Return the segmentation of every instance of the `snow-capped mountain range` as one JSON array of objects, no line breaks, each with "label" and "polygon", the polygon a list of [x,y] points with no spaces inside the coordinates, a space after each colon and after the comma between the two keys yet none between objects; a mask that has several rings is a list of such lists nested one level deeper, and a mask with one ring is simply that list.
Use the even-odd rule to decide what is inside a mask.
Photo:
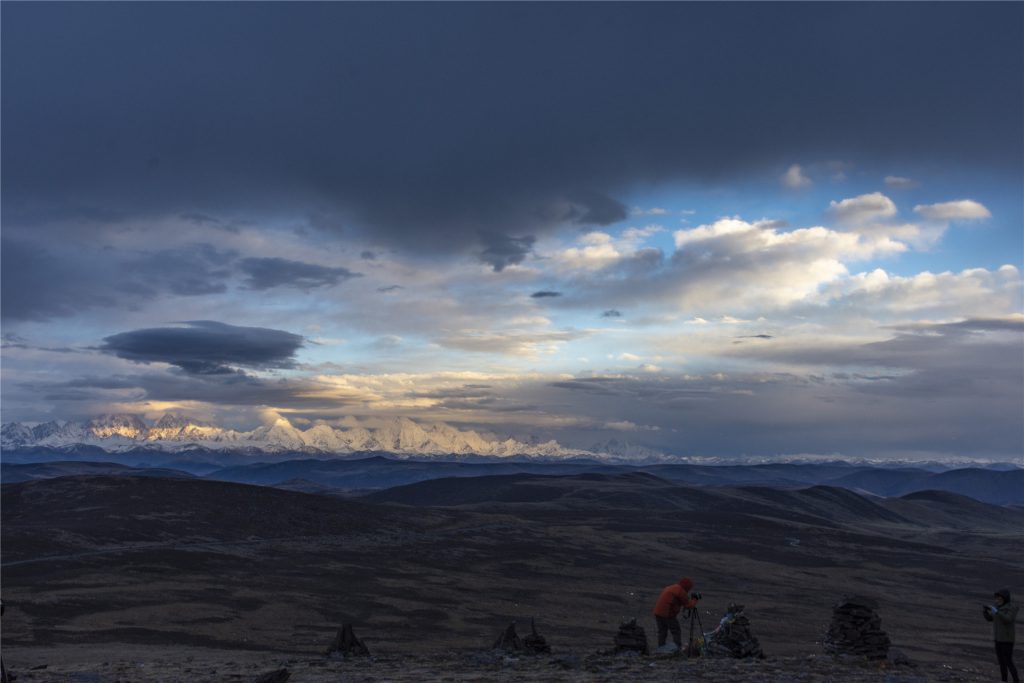
[{"label": "snow-capped mountain range", "polygon": [[298,428],[284,418],[248,431],[239,431],[193,420],[174,414],[167,414],[152,423],[132,414],[102,415],[83,422],[54,421],[33,425],[14,422],[2,424],[0,442],[5,449],[30,446],[60,448],[75,446],[95,446],[110,452],[121,452],[141,447],[177,452],[200,447],[216,450],[253,449],[269,453],[289,451],[334,454],[344,454],[363,451],[381,451],[410,455],[456,455],[574,457],[596,455],[591,451],[567,448],[554,441],[499,439],[486,437],[472,430],[461,430],[444,423],[422,423],[398,416],[379,426],[342,428],[320,423],[305,429]]}]

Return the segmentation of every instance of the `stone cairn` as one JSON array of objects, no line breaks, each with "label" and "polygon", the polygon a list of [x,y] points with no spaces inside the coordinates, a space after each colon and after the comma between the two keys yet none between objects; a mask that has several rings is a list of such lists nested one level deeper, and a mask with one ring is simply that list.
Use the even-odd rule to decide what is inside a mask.
[{"label": "stone cairn", "polygon": [[550,654],[551,650],[545,639],[537,632],[534,621],[531,619],[531,634],[520,639],[516,631],[516,623],[512,622],[499,636],[495,642],[492,649],[515,653],[535,655],[544,654]]},{"label": "stone cairn", "polygon": [[634,618],[629,621],[621,623],[619,630],[614,639],[616,653],[632,652],[644,655],[649,654],[648,642],[645,631],[642,627],[638,625],[636,619]]},{"label": "stone cairn", "polygon": [[846,596],[834,605],[832,621],[824,640],[824,648],[826,653],[834,655],[851,655],[865,657],[869,659],[885,659],[888,655],[891,641],[885,631],[881,630],[881,620],[877,612],[878,604],[875,600],[862,596]]},{"label": "stone cairn", "polygon": [[551,654],[551,649],[544,638],[537,632],[534,621],[531,618],[531,634],[524,637],[523,640],[524,647],[530,654]]},{"label": "stone cairn", "polygon": [[359,639],[355,635],[351,624],[345,623],[339,630],[327,650],[325,655],[330,656],[352,657],[355,656],[369,656],[370,652],[366,645]]},{"label": "stone cairn", "polygon": [[763,652],[758,640],[751,632],[749,619],[744,612],[745,605],[732,603],[728,607],[727,612],[720,622],[718,627],[706,637],[706,653],[712,656],[738,658],[764,658]]}]

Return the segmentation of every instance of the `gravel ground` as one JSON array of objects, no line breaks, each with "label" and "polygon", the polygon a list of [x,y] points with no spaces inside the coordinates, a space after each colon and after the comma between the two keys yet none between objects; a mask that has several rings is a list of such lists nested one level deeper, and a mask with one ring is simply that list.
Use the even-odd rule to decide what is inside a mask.
[{"label": "gravel ground", "polygon": [[[384,656],[346,660],[325,658],[297,658],[269,653],[210,652],[175,653],[168,651],[135,650],[105,661],[49,663],[45,669],[32,670],[27,667],[43,665],[38,659],[42,652],[32,652],[36,662],[22,661],[22,652],[7,653],[20,682],[115,683],[146,683],[243,681],[256,683],[265,674],[286,668],[289,683],[404,683],[436,681],[492,683],[518,681],[582,682],[663,681],[695,680],[776,683],[905,683],[978,682],[995,680],[995,662],[925,663],[910,666],[810,655],[795,657],[771,657],[761,660],[686,659],[675,656],[642,657],[630,655],[585,654],[569,653],[538,657],[517,657],[496,653],[446,653],[434,656]],[[81,653],[86,660],[118,653],[95,651]]]}]

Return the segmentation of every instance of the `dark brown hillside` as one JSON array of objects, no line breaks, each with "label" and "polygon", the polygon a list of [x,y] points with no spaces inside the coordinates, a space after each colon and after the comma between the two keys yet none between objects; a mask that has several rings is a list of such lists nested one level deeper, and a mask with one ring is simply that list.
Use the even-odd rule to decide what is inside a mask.
[{"label": "dark brown hillside", "polygon": [[[697,579],[707,628],[732,601],[744,603],[766,650],[773,654],[817,654],[833,600],[853,588],[878,598],[884,626],[897,644],[917,658],[946,662],[952,647],[973,658],[987,655],[989,635],[973,606],[1018,573],[1023,524],[1011,531],[1008,520],[1024,518],[1022,511],[948,498],[869,499],[836,489],[776,490],[766,488],[692,489],[643,474],[570,477],[492,477],[437,481],[378,493],[356,501],[261,487],[209,481],[102,477],[70,477],[3,486],[4,659],[41,652],[60,658],[76,648],[118,647],[280,651],[315,657],[343,621],[351,621],[375,653],[423,653],[482,647],[513,619],[526,623],[533,616],[556,651],[590,652],[606,647],[620,618],[636,616],[652,629],[649,613],[661,587],[687,573]],[[969,531],[932,521],[954,517],[960,505],[976,524]],[[417,499],[455,507],[415,507],[377,501]]]},{"label": "dark brown hillside", "polygon": [[[405,514],[338,499],[216,481],[138,477],[78,476],[3,486],[4,564],[44,554],[60,554],[93,549],[108,544],[129,544],[163,542],[235,541],[239,540],[363,533],[404,522]],[[48,533],[58,528],[62,533]]]}]

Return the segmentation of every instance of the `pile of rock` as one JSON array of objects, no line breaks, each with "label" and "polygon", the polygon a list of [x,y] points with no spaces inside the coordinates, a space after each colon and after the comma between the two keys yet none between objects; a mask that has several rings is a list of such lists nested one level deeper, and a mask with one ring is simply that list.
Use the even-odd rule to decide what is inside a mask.
[{"label": "pile of rock", "polygon": [[615,647],[615,652],[619,653],[626,652],[632,652],[644,655],[649,653],[647,637],[644,628],[638,625],[635,618],[629,621],[621,623],[619,630],[614,639]]},{"label": "pile of rock", "polygon": [[368,647],[354,634],[354,630],[351,624],[345,623],[339,630],[328,648],[326,652],[326,656],[341,657],[366,656],[370,654]]},{"label": "pile of rock", "polygon": [[706,637],[706,654],[713,656],[737,658],[764,658],[763,651],[757,638],[751,632],[749,619],[744,612],[744,604],[729,604],[727,612],[720,622],[718,627]]},{"label": "pile of rock", "polygon": [[537,632],[534,621],[531,619],[531,634],[524,637],[523,642],[524,649],[530,654],[538,655],[543,654],[551,654],[551,649],[544,637]]},{"label": "pile of rock", "polygon": [[516,632],[516,622],[511,622],[507,628],[499,635],[492,647],[493,650],[502,650],[510,652],[518,652],[523,650],[523,644],[521,639]]},{"label": "pile of rock", "polygon": [[855,595],[845,597],[834,605],[832,620],[824,641],[825,652],[834,655],[852,655],[865,657],[869,659],[885,659],[889,652],[890,640],[885,631],[881,630],[881,619],[877,613],[878,603],[870,598]]},{"label": "pile of rock", "polygon": [[551,649],[544,638],[537,632],[535,624],[531,619],[531,634],[523,638],[519,637],[516,631],[516,623],[512,622],[499,636],[495,642],[492,649],[515,653],[534,655],[545,654],[550,654]]}]

